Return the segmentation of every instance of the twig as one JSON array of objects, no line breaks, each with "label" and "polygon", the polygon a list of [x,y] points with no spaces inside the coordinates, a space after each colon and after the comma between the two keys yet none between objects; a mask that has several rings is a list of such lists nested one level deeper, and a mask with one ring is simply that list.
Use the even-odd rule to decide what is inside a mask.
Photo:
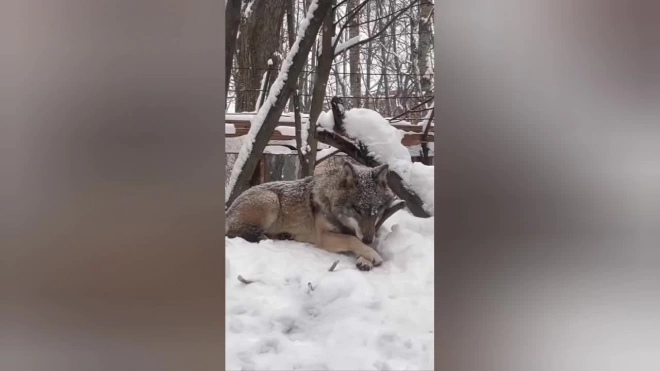
[{"label": "twig", "polygon": [[376,225],[376,231],[379,231],[378,230],[386,220],[398,211],[404,208],[406,205],[405,201],[401,200],[395,200],[392,204],[388,206],[383,215],[378,221]]},{"label": "twig", "polygon": [[335,155],[340,152],[341,152],[340,150],[336,150],[334,151],[320,159],[316,161],[315,166],[317,166],[324,161]]},{"label": "twig", "polygon": [[339,262],[339,260],[336,260],[329,269],[329,272],[332,272],[338,264]]},{"label": "twig", "polygon": [[247,285],[248,284],[254,283],[256,281],[248,280],[244,278],[240,275],[237,276],[239,277],[237,277],[239,281]]},{"label": "twig", "polygon": [[314,290],[314,288],[311,283],[312,282],[308,282],[308,290],[309,288],[308,293],[309,293]]}]

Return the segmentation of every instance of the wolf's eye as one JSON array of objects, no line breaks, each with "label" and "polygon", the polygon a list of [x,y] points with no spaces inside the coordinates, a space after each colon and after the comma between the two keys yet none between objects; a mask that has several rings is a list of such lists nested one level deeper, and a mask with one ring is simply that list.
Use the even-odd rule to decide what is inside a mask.
[{"label": "wolf's eye", "polygon": [[353,206],[354,211],[358,214],[361,214],[361,212],[359,208],[355,206]]}]

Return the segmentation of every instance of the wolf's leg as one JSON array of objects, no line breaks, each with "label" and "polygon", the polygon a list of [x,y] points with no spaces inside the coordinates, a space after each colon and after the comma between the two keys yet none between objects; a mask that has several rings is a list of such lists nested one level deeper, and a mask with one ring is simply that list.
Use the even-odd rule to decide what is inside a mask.
[{"label": "wolf's leg", "polygon": [[379,266],[383,261],[379,254],[372,248],[366,245],[354,236],[325,231],[320,233],[318,240],[317,246],[324,250],[337,253],[350,251],[358,255],[356,266],[361,270],[369,270],[374,266]]}]

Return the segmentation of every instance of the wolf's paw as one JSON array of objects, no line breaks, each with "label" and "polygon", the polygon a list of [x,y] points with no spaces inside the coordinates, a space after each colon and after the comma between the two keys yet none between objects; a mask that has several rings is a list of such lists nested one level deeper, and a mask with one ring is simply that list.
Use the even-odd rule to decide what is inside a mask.
[{"label": "wolf's paw", "polygon": [[376,253],[372,261],[373,261],[373,265],[377,267],[378,266],[380,266],[383,262],[383,258],[382,260],[381,256]]},{"label": "wolf's paw", "polygon": [[376,254],[372,257],[372,261],[362,256],[357,257],[356,266],[359,270],[365,271],[367,271],[371,270],[374,266],[379,266],[381,265],[383,261],[381,257]]},{"label": "wolf's paw", "polygon": [[374,265],[372,262],[365,258],[361,256],[359,256],[356,262],[356,266],[359,270],[364,271],[368,271],[372,269]]}]

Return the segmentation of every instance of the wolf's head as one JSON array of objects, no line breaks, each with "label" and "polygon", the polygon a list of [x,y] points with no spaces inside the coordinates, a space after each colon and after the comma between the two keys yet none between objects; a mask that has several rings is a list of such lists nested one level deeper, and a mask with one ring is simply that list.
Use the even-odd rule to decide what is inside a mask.
[{"label": "wolf's head", "polygon": [[387,182],[388,165],[382,165],[376,168],[358,167],[346,161],[340,174],[339,190],[342,199],[334,205],[336,209],[338,218],[343,225],[353,230],[358,238],[367,244],[373,243],[376,232],[375,227],[377,222],[392,198]]}]

